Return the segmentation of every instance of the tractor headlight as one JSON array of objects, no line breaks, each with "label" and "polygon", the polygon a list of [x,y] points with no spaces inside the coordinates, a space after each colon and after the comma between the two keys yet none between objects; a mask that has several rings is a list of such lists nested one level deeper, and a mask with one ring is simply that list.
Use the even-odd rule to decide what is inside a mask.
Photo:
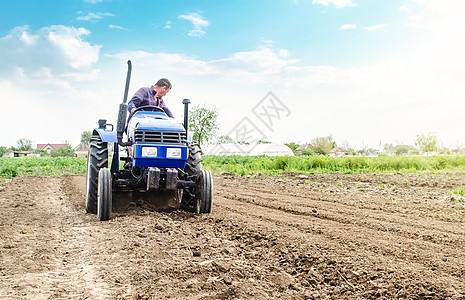
[{"label": "tractor headlight", "polygon": [[181,158],[181,148],[167,148],[166,157],[169,158]]},{"label": "tractor headlight", "polygon": [[157,155],[157,147],[142,147],[142,156],[145,157],[156,157]]}]

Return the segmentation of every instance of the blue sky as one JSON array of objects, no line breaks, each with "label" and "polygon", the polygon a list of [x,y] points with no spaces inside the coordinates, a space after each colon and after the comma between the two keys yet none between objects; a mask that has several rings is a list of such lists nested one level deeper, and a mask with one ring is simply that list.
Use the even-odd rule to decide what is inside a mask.
[{"label": "blue sky", "polygon": [[[99,118],[105,118],[114,123],[123,93],[127,59],[131,59],[134,65],[130,96],[140,87],[152,85],[158,78],[168,77],[175,88],[164,98],[178,119],[182,119],[181,99],[190,98],[194,104],[216,107],[220,113],[221,133],[228,134],[245,116],[259,128],[266,139],[278,142],[306,142],[315,137],[331,135],[339,143],[348,143],[355,147],[378,147],[385,143],[413,144],[416,134],[432,132],[437,134],[443,144],[450,147],[465,146],[461,123],[463,107],[465,71],[463,29],[465,24],[460,14],[465,6],[460,0],[399,0],[389,1],[359,0],[153,1],[87,0],[49,1],[17,0],[0,2],[0,103],[6,112],[0,121],[3,128],[14,125],[16,130],[4,130],[0,138],[0,145],[13,146],[19,138],[29,138],[35,143],[56,143],[68,141],[76,146],[83,131],[92,129]],[[273,119],[273,127],[262,124],[252,110],[271,91],[291,113]]]}]

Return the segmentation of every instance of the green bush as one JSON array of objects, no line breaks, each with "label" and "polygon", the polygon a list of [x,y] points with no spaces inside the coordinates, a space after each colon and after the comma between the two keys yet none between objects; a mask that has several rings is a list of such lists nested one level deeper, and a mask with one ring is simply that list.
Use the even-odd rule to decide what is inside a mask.
[{"label": "green bush", "polygon": [[75,151],[69,146],[66,148],[62,148],[54,149],[50,152],[50,156],[53,157],[74,157],[75,155]]},{"label": "green bush", "polygon": [[6,167],[2,167],[0,170],[0,177],[12,179],[11,178],[18,176],[18,170],[12,166],[8,166]]}]

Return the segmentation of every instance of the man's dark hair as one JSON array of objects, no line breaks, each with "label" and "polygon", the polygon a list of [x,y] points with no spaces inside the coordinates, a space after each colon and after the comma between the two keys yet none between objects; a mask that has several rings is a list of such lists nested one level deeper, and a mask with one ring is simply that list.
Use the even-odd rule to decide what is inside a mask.
[{"label": "man's dark hair", "polygon": [[161,78],[163,79],[159,79],[155,85],[161,87],[166,87],[166,89],[171,89],[172,87],[172,86],[169,80],[165,78]]}]

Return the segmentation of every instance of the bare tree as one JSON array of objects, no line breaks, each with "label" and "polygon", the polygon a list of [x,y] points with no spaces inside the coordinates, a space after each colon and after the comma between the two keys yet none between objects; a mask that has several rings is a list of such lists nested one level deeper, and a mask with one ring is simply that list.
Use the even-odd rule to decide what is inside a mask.
[{"label": "bare tree", "polygon": [[24,139],[20,139],[17,141],[17,145],[16,147],[12,147],[13,150],[20,151],[31,151],[33,150],[32,145],[32,141],[28,139],[22,138]]}]

